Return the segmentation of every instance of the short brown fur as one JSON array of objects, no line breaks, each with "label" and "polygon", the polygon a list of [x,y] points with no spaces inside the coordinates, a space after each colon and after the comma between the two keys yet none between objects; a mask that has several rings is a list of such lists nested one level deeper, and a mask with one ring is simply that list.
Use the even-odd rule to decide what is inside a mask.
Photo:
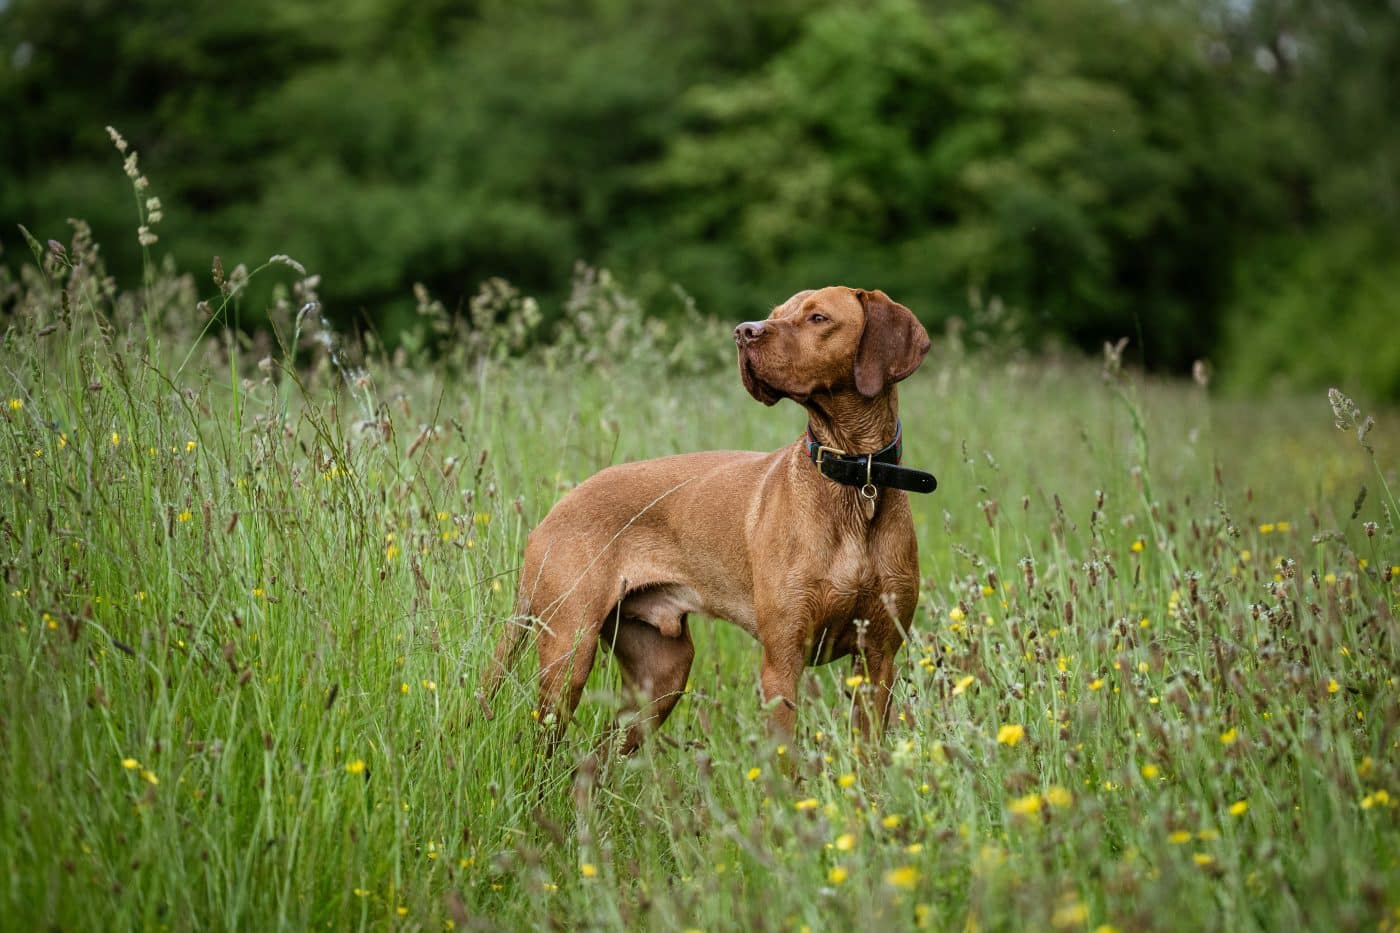
[{"label": "short brown fur", "polygon": [[[872,506],[855,489],[822,477],[800,441],[771,453],[724,451],[682,455],[620,465],[599,472],[565,496],[529,537],[519,585],[517,612],[537,625],[541,708],[557,741],[580,698],[600,643],[614,653],[639,712],[623,740],[622,752],[635,750],[647,731],[663,723],[684,690],[693,657],[687,616],[693,612],[730,620],[752,634],[762,645],[761,687],[777,733],[785,737],[794,731],[798,682],[805,666],[850,655],[869,685],[856,720],[867,737],[882,728],[888,716],[896,656],[919,595],[917,549],[906,493],[881,488]],[[898,408],[895,384],[918,368],[929,348],[928,335],[910,311],[879,292],[833,287],[797,293],[763,320],[736,327],[740,374],[749,393],[770,406],[786,396],[804,407],[819,441],[855,454],[879,450],[894,438]],[[526,628],[515,624],[499,643],[484,696],[492,694],[524,639]]]}]

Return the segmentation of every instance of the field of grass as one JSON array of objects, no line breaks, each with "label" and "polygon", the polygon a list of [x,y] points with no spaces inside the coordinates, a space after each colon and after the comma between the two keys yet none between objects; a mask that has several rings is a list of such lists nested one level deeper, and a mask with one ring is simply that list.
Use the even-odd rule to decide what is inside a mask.
[{"label": "field of grass", "polygon": [[633,758],[580,769],[619,703],[616,669],[601,662],[559,757],[543,762],[528,661],[484,717],[475,692],[511,598],[525,534],[567,488],[611,462],[710,448],[771,449],[796,439],[804,418],[790,402],[766,410],[742,391],[724,325],[645,326],[607,277],[583,277],[560,335],[529,353],[510,353],[536,328],[534,307],[496,282],[473,307],[475,331],[456,324],[423,294],[421,338],[397,353],[343,341],[312,307],[316,283],[283,261],[258,274],[288,278],[272,314],[278,336],[234,337],[242,269],[188,280],[154,268],[142,288],[121,292],[102,276],[100,255],[80,227],[71,244],[38,248],[42,266],[0,283],[3,335],[0,669],[0,910],[11,928],[804,929],[1394,929],[1400,920],[1400,694],[1396,691],[1400,558],[1394,504],[1397,423],[1387,414],[1359,445],[1320,393],[1241,401],[1080,361],[1023,359],[943,340],[901,391],[907,463],[937,473],[941,489],[914,502],[924,581],[913,641],[901,655],[896,720],[870,761],[856,756],[848,722],[853,687],[844,664],[810,671],[792,745],[772,744],[757,694],[758,646],[726,623],[699,621],[693,678],[671,722]]}]

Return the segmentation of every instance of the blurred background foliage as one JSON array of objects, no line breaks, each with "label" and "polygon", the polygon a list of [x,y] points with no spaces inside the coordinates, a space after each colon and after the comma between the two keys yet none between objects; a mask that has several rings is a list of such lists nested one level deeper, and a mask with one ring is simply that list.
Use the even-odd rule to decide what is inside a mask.
[{"label": "blurred background foliage", "polygon": [[1335,383],[1379,398],[1400,399],[1400,9],[1395,0],[1036,0],[1026,2],[582,0],[239,0],[0,0],[0,240],[12,265],[25,257],[15,224],[66,241],[66,217],[86,217],[120,278],[140,280],[134,206],[103,125],[116,125],[138,151],[165,213],[152,254],[190,270],[291,255],[319,274],[331,313],[394,339],[415,312],[414,284],[463,312],[482,281],[497,276],[538,297],[546,322],[564,312],[576,261],[610,268],[653,316],[705,313],[731,322],[755,316],[800,287],[836,282],[886,288],[934,327],[997,299],[1032,343],[1096,344],[1126,334],[1147,366],[1180,371],[1208,356],[1228,384]]}]

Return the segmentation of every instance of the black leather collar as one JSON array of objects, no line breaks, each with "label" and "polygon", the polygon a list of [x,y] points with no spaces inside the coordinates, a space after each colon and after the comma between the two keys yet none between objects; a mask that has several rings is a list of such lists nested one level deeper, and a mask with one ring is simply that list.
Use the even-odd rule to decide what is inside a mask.
[{"label": "black leather collar", "polygon": [[873,498],[877,487],[894,488],[916,493],[932,493],[937,487],[937,480],[932,474],[900,465],[902,457],[902,426],[897,421],[895,435],[890,444],[878,451],[867,454],[853,454],[821,444],[816,438],[809,423],[804,439],[809,457],[824,476],[838,483],[859,488],[867,498]]}]

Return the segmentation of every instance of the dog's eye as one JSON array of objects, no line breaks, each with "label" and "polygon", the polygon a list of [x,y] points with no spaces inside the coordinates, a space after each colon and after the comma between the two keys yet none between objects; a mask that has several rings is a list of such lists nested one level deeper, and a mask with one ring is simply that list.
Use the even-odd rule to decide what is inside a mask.
[{"label": "dog's eye", "polygon": [[813,313],[808,320],[809,323],[821,323],[829,320],[826,316],[820,313]]}]

